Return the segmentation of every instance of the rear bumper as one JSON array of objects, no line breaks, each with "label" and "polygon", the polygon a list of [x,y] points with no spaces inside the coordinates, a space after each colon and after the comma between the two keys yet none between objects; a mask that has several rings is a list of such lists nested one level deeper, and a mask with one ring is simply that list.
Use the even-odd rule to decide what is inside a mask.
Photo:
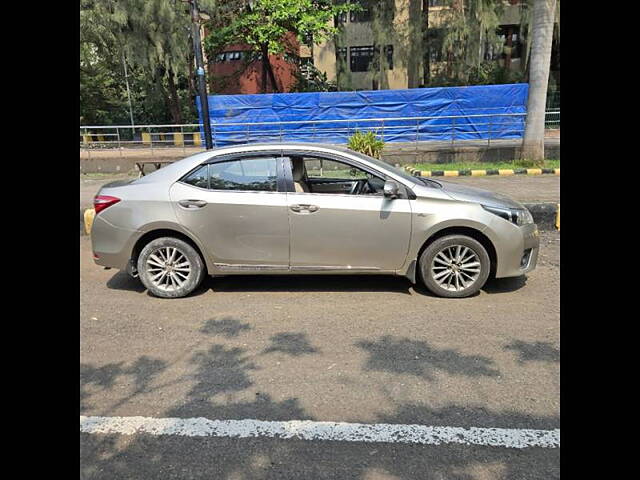
[{"label": "rear bumper", "polygon": [[144,233],[136,230],[130,230],[117,227],[106,221],[99,214],[94,219],[91,231],[91,238],[93,255],[94,261],[97,265],[125,270],[128,268],[129,262],[134,245],[137,240]]},{"label": "rear bumper", "polygon": [[531,224],[513,229],[507,237],[496,246],[497,254],[497,261],[496,278],[513,277],[523,275],[532,271],[536,268],[539,251],[539,233],[536,224]]}]

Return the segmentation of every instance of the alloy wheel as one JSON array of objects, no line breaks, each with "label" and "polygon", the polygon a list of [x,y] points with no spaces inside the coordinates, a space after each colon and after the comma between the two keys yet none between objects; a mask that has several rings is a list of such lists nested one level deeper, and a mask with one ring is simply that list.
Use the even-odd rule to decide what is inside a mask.
[{"label": "alloy wheel", "polygon": [[167,291],[174,291],[182,287],[188,280],[192,271],[191,263],[183,252],[176,248],[168,246],[155,249],[149,256],[146,263],[146,267],[150,281],[158,288]]},{"label": "alloy wheel", "polygon": [[465,290],[475,283],[481,272],[481,264],[477,253],[472,249],[466,246],[460,245],[452,245],[444,248],[435,255],[431,267],[431,274],[434,281],[441,287],[447,290],[458,292]]}]

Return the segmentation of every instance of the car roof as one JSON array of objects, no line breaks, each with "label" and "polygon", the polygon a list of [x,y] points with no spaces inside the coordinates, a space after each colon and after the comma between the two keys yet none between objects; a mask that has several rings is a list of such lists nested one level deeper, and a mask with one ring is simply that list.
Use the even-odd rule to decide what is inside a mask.
[{"label": "car roof", "polygon": [[246,149],[247,150],[262,150],[274,148],[287,150],[302,149],[309,150],[320,149],[330,149],[347,153],[352,152],[348,148],[338,145],[326,143],[290,142],[259,142],[255,143],[217,147],[209,152],[221,153],[228,150]]}]

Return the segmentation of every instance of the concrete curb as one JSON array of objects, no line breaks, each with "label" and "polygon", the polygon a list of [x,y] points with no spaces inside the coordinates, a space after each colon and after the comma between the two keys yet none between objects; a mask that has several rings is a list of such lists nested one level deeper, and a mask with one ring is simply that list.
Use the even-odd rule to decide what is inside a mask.
[{"label": "concrete curb", "polygon": [[[560,230],[560,204],[552,203],[525,203],[524,205],[531,213],[535,222],[540,230]],[[95,215],[95,210],[91,208],[84,209],[80,208],[80,235],[89,235],[91,230],[93,219]]]},{"label": "concrete curb", "polygon": [[447,177],[452,176],[488,176],[497,175],[501,176],[522,175],[538,175],[547,174],[560,175],[560,168],[550,169],[545,168],[541,169],[528,169],[524,168],[508,169],[481,169],[477,170],[473,169],[459,170],[444,170],[422,171],[406,166],[405,170],[409,172],[412,176],[420,176],[424,177],[437,176],[443,176]]}]

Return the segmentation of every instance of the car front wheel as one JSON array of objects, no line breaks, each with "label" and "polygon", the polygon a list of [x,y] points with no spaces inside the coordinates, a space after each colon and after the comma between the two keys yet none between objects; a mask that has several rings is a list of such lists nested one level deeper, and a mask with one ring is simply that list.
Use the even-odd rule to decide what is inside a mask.
[{"label": "car front wheel", "polygon": [[420,269],[425,286],[433,293],[441,297],[456,298],[467,297],[476,293],[483,287],[488,278],[490,270],[490,260],[486,249],[475,239],[462,235],[449,235],[436,240],[427,247],[422,254],[419,261]]},{"label": "car front wheel", "polygon": [[204,264],[198,252],[190,245],[184,241],[173,237],[162,237],[151,241],[143,249],[138,257],[137,268],[140,279],[145,287],[155,296],[165,298],[177,298],[186,296],[198,287],[202,281],[205,274]]}]

